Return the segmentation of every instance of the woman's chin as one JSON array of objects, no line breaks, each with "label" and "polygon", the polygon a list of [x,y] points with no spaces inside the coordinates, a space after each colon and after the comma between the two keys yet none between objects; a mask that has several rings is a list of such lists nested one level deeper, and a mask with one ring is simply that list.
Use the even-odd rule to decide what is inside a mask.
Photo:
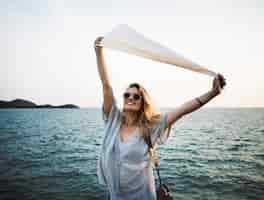
[{"label": "woman's chin", "polygon": [[125,106],[124,109],[124,111],[131,112],[136,112],[137,110],[137,108],[130,106]]}]

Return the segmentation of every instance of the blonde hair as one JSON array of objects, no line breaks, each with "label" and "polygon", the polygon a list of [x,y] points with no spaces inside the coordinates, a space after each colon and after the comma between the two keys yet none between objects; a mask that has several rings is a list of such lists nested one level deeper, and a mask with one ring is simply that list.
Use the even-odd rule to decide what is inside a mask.
[{"label": "blonde hair", "polygon": [[[133,88],[133,87],[137,88],[142,98],[141,99],[141,107],[139,111],[138,112],[137,118],[135,122],[139,127],[141,131],[140,132],[145,142],[149,145],[150,135],[151,134],[150,129],[153,125],[158,123],[160,121],[161,113],[157,111],[156,110],[147,91],[146,90],[141,84],[137,83],[130,83],[127,89],[129,88]],[[125,118],[124,112],[122,112],[122,122],[124,122]]]}]

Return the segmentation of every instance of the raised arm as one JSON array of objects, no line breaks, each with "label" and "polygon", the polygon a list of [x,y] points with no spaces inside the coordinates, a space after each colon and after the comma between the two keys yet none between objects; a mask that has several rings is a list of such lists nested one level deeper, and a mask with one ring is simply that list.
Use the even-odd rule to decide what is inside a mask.
[{"label": "raised arm", "polygon": [[112,87],[110,83],[107,69],[103,53],[103,47],[99,46],[100,42],[103,38],[104,37],[98,37],[95,41],[94,45],[96,54],[97,63],[97,67],[101,82],[102,82],[103,90],[103,106],[104,112],[108,118],[109,113],[110,113],[114,98],[113,91]]},{"label": "raised arm", "polygon": [[221,74],[218,74],[218,76],[214,78],[213,83],[213,87],[207,92],[198,97],[195,98],[184,103],[180,106],[174,110],[167,113],[168,117],[167,118],[167,127],[171,126],[172,124],[185,115],[194,111],[200,108],[205,104],[207,103],[212,99],[221,93],[221,91],[226,84],[225,79]]}]

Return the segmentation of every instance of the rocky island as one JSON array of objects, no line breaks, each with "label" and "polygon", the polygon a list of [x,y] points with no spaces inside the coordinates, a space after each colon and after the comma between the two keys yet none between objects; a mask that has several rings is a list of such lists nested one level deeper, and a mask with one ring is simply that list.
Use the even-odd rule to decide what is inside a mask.
[{"label": "rocky island", "polygon": [[0,100],[0,109],[3,108],[63,108],[78,109],[79,107],[79,106],[72,104],[68,104],[56,106],[50,105],[51,104],[38,105],[35,103],[27,100],[21,99],[14,99],[16,100],[8,101],[4,101]]}]

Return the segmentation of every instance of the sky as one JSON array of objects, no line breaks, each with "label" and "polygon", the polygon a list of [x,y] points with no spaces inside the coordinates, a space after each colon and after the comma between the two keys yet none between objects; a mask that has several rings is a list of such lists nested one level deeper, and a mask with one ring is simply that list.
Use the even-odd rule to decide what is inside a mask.
[{"label": "sky", "polygon": [[[147,37],[166,46],[199,64],[225,76],[227,85],[220,95],[211,100],[205,107],[264,107],[264,38],[264,2],[260,0],[200,0],[166,0],[160,1],[138,0],[128,1],[116,0],[98,1],[80,0],[0,0],[0,100],[12,100],[18,98],[28,99],[38,104],[48,104],[58,105],[71,103],[84,107],[100,107],[103,101],[101,84],[97,70],[96,57],[93,46],[94,40],[99,36],[103,36],[119,24],[126,24]],[[109,49],[103,49],[111,82],[118,104],[122,107],[122,94],[130,82],[139,82],[147,89],[157,107],[177,107],[187,101],[206,93],[212,88],[213,78],[171,65],[157,62]]]}]

